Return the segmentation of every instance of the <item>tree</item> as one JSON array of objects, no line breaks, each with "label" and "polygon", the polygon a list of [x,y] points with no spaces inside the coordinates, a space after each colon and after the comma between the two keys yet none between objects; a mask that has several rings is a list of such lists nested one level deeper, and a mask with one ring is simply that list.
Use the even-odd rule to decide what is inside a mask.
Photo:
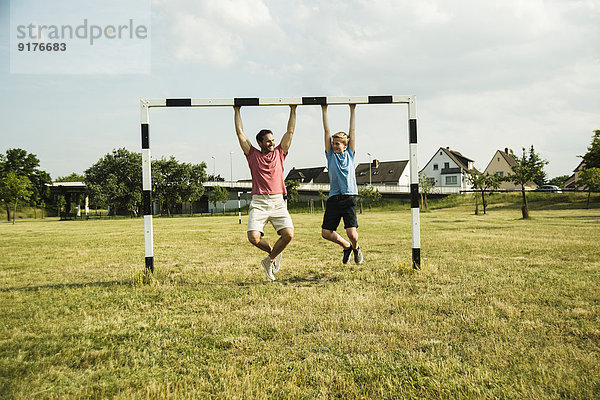
[{"label": "tree", "polygon": [[587,204],[587,208],[589,209],[589,205],[591,193],[594,189],[594,191],[600,190],[600,168],[595,167],[591,168],[587,168],[580,172],[579,177],[580,179],[575,184],[582,186],[588,190]]},{"label": "tree", "polygon": [[188,187],[184,191],[182,198],[186,201],[192,203],[190,207],[190,211],[193,215],[193,202],[200,200],[205,191],[205,189],[202,183],[207,180],[206,173],[206,165],[203,161],[201,164],[189,164],[189,176]]},{"label": "tree", "polygon": [[[37,205],[41,202],[46,202],[50,200],[49,190],[48,186],[51,182],[50,175],[46,172],[39,169],[39,160],[35,154],[29,153],[25,150],[18,148],[6,150],[6,155],[0,155],[0,178],[5,177],[7,173],[13,171],[17,177],[27,177],[30,183],[31,194],[28,199],[28,202],[33,205]],[[7,219],[10,219],[10,204],[6,203]]]},{"label": "tree", "polygon": [[419,189],[421,200],[420,208],[423,210],[428,209],[428,205],[427,196],[432,191],[434,182],[426,174],[420,173],[419,176]]},{"label": "tree", "polygon": [[127,210],[133,216],[137,215],[141,201],[142,195],[142,164],[141,153],[137,153],[129,151],[124,148],[120,148],[112,151],[112,153],[107,154],[85,171],[85,177],[84,181],[91,195],[90,197],[100,204],[109,205],[115,212],[119,210]]},{"label": "tree", "polygon": [[208,181],[220,182],[224,182],[225,180],[225,178],[221,177],[220,174],[215,175],[209,174],[207,178]]},{"label": "tree", "polygon": [[85,178],[85,176],[74,172],[69,175],[61,177],[60,176],[54,181],[59,182],[83,182]]},{"label": "tree", "polygon": [[186,201],[191,202],[199,199],[205,191],[202,182],[206,181],[205,164],[180,163],[172,156],[168,159],[163,158],[152,162],[153,197],[165,206],[170,217],[174,206],[182,203]]},{"label": "tree", "polygon": [[18,176],[14,171],[10,171],[4,175],[0,182],[0,198],[2,198],[6,204],[10,204],[13,205],[13,214],[12,223],[15,224],[15,217],[19,200],[26,202],[29,200],[33,192],[31,188],[31,181],[25,176]]},{"label": "tree", "polygon": [[299,201],[298,187],[300,186],[300,182],[288,180],[286,181],[285,182],[288,201],[290,204],[294,204]]},{"label": "tree", "polygon": [[326,200],[328,196],[321,190],[319,190],[318,193],[321,202],[322,208],[322,210],[325,211],[325,200]]},{"label": "tree", "polygon": [[570,176],[568,175],[560,175],[562,176],[558,176],[551,179],[546,182],[549,185],[555,185],[561,188],[562,189],[564,189],[565,185],[565,183]]},{"label": "tree", "polygon": [[382,197],[379,191],[371,186],[361,186],[358,191],[358,195],[360,202],[360,211],[362,214],[362,205],[364,200],[366,200],[369,206],[369,209],[371,209],[371,204],[374,202],[378,202]]},{"label": "tree", "polygon": [[480,193],[482,200],[483,213],[486,214],[487,203],[485,197],[485,192],[488,191],[498,189],[501,183],[500,178],[496,175],[484,174],[474,169],[467,172],[467,180],[471,183],[475,192],[475,214],[478,215],[478,201],[477,190]]},{"label": "tree", "polygon": [[582,157],[586,168],[600,168],[600,130],[595,130],[592,137],[592,142],[588,148],[588,152]]},{"label": "tree", "polygon": [[216,185],[210,193],[209,196],[209,200],[214,206],[216,210],[217,205],[218,201],[223,203],[223,210],[225,214],[225,204],[229,198],[229,192],[224,188],[220,186]]},{"label": "tree", "polygon": [[521,186],[522,198],[522,213],[523,219],[529,218],[529,213],[526,194],[525,191],[525,185],[529,182],[533,181],[541,175],[544,167],[548,162],[544,160],[537,154],[535,152],[533,145],[532,145],[528,154],[524,147],[522,157],[517,157],[511,150],[511,155],[517,163],[511,167],[513,174],[509,175],[506,180]]}]

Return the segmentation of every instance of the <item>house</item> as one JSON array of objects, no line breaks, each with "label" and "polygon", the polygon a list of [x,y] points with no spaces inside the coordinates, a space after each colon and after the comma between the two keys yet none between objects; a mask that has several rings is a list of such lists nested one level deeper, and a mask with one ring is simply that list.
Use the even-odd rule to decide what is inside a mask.
[{"label": "house", "polygon": [[[408,187],[410,183],[408,163],[410,163],[406,160],[400,161],[385,161],[373,160],[371,164],[367,163],[358,164],[355,170],[357,185],[366,185],[370,184],[381,185],[402,185]],[[308,183],[329,184],[329,176],[326,167],[315,167],[313,168],[292,168],[285,179],[295,181],[302,183]]]},{"label": "house", "polygon": [[370,184],[381,185],[391,185],[408,186],[410,185],[409,168],[407,168],[409,161],[407,160],[393,161],[384,161],[374,160],[370,163],[360,163],[355,169],[357,185],[366,185]]},{"label": "house", "polygon": [[[495,175],[501,178],[505,178],[513,173],[512,167],[518,163],[510,153],[509,149],[505,147],[504,151],[498,149],[484,170],[484,174]],[[507,181],[502,181],[499,190],[520,190],[521,186]],[[537,188],[537,185],[533,182],[528,182],[525,186],[526,188],[533,189]]]},{"label": "house", "polygon": [[[325,167],[299,168],[293,167],[289,172],[285,179],[287,181],[293,181],[303,183],[317,183],[314,179],[322,173],[327,168]],[[328,183],[328,180],[325,182]]]},{"label": "house", "polygon": [[574,173],[565,181],[564,188],[567,189],[577,190],[583,188],[576,184],[579,179],[580,179],[579,173],[583,170],[585,169],[585,165],[584,161],[581,161],[574,171]]},{"label": "house", "polygon": [[469,190],[472,186],[468,183],[467,174],[473,167],[473,160],[464,156],[460,152],[447,148],[439,148],[430,160],[419,173],[421,176],[424,175],[431,181],[434,186],[441,187],[449,187],[458,188],[461,190]]}]

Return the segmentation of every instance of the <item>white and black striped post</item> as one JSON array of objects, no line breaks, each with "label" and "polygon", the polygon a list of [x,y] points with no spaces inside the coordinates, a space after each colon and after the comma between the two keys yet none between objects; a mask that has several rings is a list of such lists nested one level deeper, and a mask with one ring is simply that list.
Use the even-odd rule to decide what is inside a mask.
[{"label": "white and black striped post", "polygon": [[154,272],[153,247],[152,209],[151,157],[149,142],[149,107],[210,107],[255,106],[324,105],[375,104],[387,104],[396,103],[408,105],[409,123],[409,154],[411,189],[412,252],[412,262],[415,269],[420,268],[420,228],[418,194],[417,135],[416,110],[416,101],[415,96],[385,95],[381,96],[341,97],[300,97],[278,98],[247,98],[213,99],[176,98],[168,99],[151,99],[141,100],[141,121],[143,184],[143,204],[146,270]]},{"label": "white and black striped post", "polygon": [[409,151],[410,177],[411,207],[412,259],[413,269],[420,269],[420,225],[419,202],[419,182],[417,156],[417,130],[416,107],[415,99],[413,96],[408,104],[409,124]]},{"label": "white and black striped post", "polygon": [[240,225],[242,221],[241,216],[241,197],[240,199],[242,192],[237,191],[238,209],[238,217],[239,223]]},{"label": "white and black striped post", "polygon": [[141,102],[141,132],[142,154],[142,178],[144,229],[145,249],[145,265],[147,270],[154,273],[153,246],[152,201],[151,196],[152,189],[151,172],[151,156],[149,142],[149,103],[143,100]]}]

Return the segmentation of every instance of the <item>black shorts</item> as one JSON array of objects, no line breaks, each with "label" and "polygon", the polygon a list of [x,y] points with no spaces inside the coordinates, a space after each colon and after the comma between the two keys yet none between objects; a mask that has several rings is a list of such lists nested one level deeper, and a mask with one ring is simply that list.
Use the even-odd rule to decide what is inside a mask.
[{"label": "black shorts", "polygon": [[356,209],[357,201],[356,196],[348,195],[336,195],[327,199],[326,204],[326,209],[323,220],[322,228],[328,230],[335,231],[343,217],[344,223],[344,228],[358,227]]}]

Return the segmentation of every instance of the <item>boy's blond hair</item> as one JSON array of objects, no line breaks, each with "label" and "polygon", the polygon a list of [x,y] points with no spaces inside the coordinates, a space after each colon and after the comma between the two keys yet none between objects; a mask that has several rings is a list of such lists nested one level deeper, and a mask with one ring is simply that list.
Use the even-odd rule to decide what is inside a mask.
[{"label": "boy's blond hair", "polygon": [[337,139],[344,143],[345,146],[347,146],[349,141],[349,137],[348,136],[345,132],[341,131],[340,131],[332,135],[332,141],[336,139]]}]

